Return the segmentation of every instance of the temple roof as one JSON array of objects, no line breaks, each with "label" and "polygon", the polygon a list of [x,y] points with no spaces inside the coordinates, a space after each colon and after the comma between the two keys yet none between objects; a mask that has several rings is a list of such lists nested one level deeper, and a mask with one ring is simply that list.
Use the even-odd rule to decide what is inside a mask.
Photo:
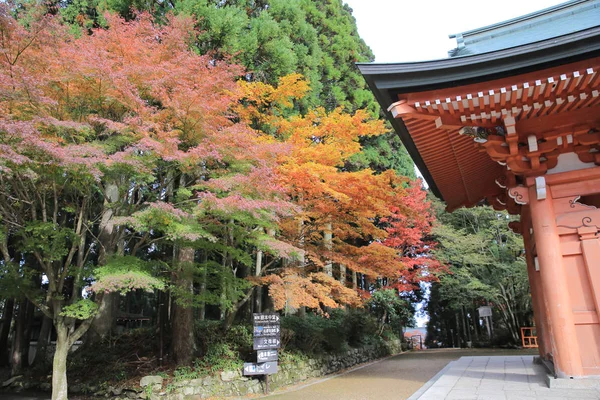
[{"label": "temple roof", "polygon": [[[432,61],[391,64],[358,64],[359,68],[396,131],[434,193],[447,202],[449,208],[475,204],[485,198],[501,193],[495,181],[506,170],[474,144],[472,138],[457,133],[463,125],[486,126],[502,125],[502,116],[513,113],[518,123],[540,117],[548,118],[562,110],[574,110],[597,105],[600,59],[600,26],[549,39],[485,53]],[[598,117],[598,108],[593,108],[593,113]]]},{"label": "temple roof", "polygon": [[574,0],[505,21],[476,29],[449,35],[450,38],[455,38],[458,46],[448,52],[451,57],[483,53],[518,46],[572,33],[598,26],[600,19],[600,0]]}]

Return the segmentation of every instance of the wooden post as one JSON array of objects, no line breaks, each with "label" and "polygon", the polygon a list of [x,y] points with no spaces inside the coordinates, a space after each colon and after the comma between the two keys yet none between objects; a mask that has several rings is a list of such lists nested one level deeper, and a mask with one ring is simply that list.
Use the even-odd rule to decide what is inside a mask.
[{"label": "wooden post", "polygon": [[521,216],[521,223],[523,227],[523,232],[522,232],[525,248],[526,261],[534,314],[534,319],[536,327],[538,340],[538,350],[541,357],[545,358],[549,351],[547,345],[548,321],[545,301],[539,273],[536,269],[535,264],[535,259],[532,251],[534,247],[532,243],[533,239],[530,232],[531,224],[529,207],[524,207]]},{"label": "wooden post", "polygon": [[546,195],[539,199],[535,184],[529,188],[530,209],[533,231],[540,268],[541,285],[546,301],[549,321],[550,335],[550,349],[554,360],[555,372],[560,378],[579,376],[583,376],[583,371],[579,347],[568,286],[568,277],[563,265],[561,245],[556,223],[551,187],[546,187]]}]

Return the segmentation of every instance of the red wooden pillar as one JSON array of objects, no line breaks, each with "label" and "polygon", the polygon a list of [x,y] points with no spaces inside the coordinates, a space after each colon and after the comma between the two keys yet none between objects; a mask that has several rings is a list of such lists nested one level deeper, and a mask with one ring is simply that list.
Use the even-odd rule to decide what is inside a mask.
[{"label": "red wooden pillar", "polygon": [[532,299],[532,304],[534,312],[534,318],[536,327],[538,348],[540,356],[545,359],[550,351],[548,334],[549,330],[546,306],[540,279],[540,273],[536,270],[535,259],[533,252],[533,239],[530,233],[531,225],[531,220],[528,206],[524,206],[521,217],[522,234],[526,253],[527,269]]},{"label": "red wooden pillar", "polygon": [[583,371],[579,346],[575,328],[575,324],[567,282],[569,278],[566,273],[563,264],[561,245],[556,224],[551,188],[547,186],[545,195],[539,200],[535,184],[529,188],[529,194],[531,218],[538,259],[540,267],[541,284],[547,307],[549,324],[550,349],[553,357],[556,374],[560,377],[573,377],[583,376]]}]

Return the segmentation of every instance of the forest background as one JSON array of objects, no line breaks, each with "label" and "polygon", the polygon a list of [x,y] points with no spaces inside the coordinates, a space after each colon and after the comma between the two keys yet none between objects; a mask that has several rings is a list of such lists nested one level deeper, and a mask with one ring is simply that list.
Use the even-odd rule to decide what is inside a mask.
[{"label": "forest background", "polygon": [[[144,356],[146,369],[210,371],[238,365],[249,357],[251,343],[248,323],[252,312],[279,311],[284,315],[282,340],[288,353],[338,352],[348,347],[402,336],[402,328],[412,323],[415,305],[429,296],[429,343],[437,345],[518,342],[518,327],[532,323],[521,241],[507,228],[508,216],[484,206],[447,215],[438,202],[428,200],[405,149],[383,118],[354,63],[374,60],[372,53],[358,35],[351,9],[339,0],[317,1],[228,1],[192,0],[158,2],[77,0],[62,2],[9,1],[0,5],[0,294],[1,303],[0,364],[9,364],[12,376],[22,373],[45,375],[52,368],[53,400],[67,397],[67,378],[98,365],[94,377],[101,381],[128,379],[127,357]],[[475,309],[484,303],[495,306],[496,337],[485,336]],[[122,332],[119,321],[136,320],[151,319],[144,328]],[[30,366],[29,342],[37,338],[36,356]],[[82,338],[85,345],[71,356],[68,350]],[[54,341],[52,363],[44,356]]]}]

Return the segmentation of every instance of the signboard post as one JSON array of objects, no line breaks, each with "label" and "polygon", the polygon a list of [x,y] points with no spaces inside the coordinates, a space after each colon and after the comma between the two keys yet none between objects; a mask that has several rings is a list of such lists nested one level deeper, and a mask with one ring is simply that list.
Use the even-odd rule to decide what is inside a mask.
[{"label": "signboard post", "polygon": [[491,322],[492,318],[492,310],[490,306],[482,306],[478,308],[479,317],[484,319],[488,331],[488,335],[490,339],[491,340],[493,333],[491,326],[492,326]]},{"label": "signboard post", "polygon": [[246,376],[265,375],[265,394],[269,393],[269,375],[273,374],[278,372],[278,354],[277,349],[279,349],[281,344],[280,334],[280,316],[276,313],[253,313],[253,349],[257,351],[257,363],[244,363],[243,374]]}]

